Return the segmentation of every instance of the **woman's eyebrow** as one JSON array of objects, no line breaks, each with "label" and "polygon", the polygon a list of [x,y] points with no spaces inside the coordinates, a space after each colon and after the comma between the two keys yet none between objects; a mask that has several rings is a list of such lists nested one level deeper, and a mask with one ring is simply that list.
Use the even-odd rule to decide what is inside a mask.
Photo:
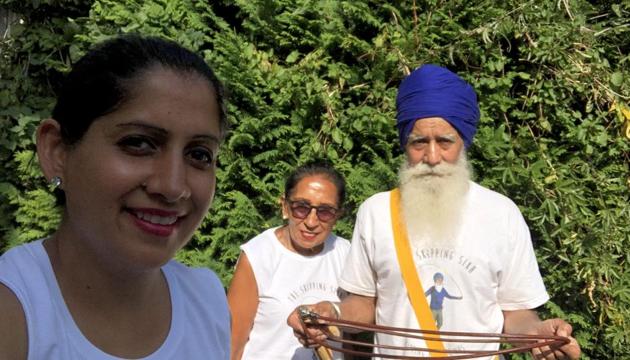
[{"label": "woman's eyebrow", "polygon": [[[133,121],[115,125],[119,128],[137,128],[142,129],[156,133],[161,136],[167,137],[169,133],[167,129],[150,124],[140,121]],[[214,143],[219,143],[220,141],[218,136],[211,134],[197,134],[192,137],[193,140],[198,141]]]},{"label": "woman's eyebrow", "polygon": [[169,133],[166,129],[153,125],[138,121],[132,121],[134,122],[129,122],[117,124],[116,127],[119,128],[139,128],[152,131],[153,132],[162,133],[160,134],[166,135]]},{"label": "woman's eyebrow", "polygon": [[194,135],[192,139],[196,141],[199,141],[211,143],[220,143],[219,137],[215,136],[216,135],[205,134],[201,134],[199,135]]}]

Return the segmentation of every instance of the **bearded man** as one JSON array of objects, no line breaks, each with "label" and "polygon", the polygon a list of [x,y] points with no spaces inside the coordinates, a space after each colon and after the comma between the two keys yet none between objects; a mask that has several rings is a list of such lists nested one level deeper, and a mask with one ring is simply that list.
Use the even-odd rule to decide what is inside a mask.
[{"label": "bearded man", "polygon": [[[340,287],[350,294],[340,303],[322,302],[309,307],[323,316],[337,316],[341,319],[380,325],[429,330],[436,329],[436,322],[427,303],[422,284],[431,284],[434,274],[440,272],[440,286],[446,286],[457,301],[444,302],[440,311],[440,331],[557,335],[570,337],[570,343],[555,351],[535,352],[538,359],[577,359],[580,354],[579,344],[571,337],[571,326],[560,319],[540,320],[535,310],[549,299],[538,268],[528,228],[517,206],[509,199],[472,181],[466,151],[472,142],[480,118],[476,95],[471,86],[451,71],[435,65],[424,65],[411,73],[400,85],[397,100],[397,126],[406,158],[399,171],[399,189],[373,195],[359,207],[349,256],[339,281]],[[406,339],[401,337],[377,333],[375,340],[376,344],[438,349],[497,350],[498,344],[458,344]],[[287,321],[304,344],[312,344],[308,337],[304,337],[298,315],[294,311]],[[379,350],[383,353],[410,356],[440,356],[434,352]],[[318,330],[309,330],[311,337],[322,336]]]}]

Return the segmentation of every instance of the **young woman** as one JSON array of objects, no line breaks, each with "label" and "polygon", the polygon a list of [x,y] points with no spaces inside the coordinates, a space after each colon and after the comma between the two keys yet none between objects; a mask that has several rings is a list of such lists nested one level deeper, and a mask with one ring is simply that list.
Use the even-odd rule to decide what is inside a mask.
[{"label": "young woman", "polygon": [[56,232],[47,238],[11,249],[0,258],[0,358],[5,359],[227,359],[229,355],[229,313],[223,289],[216,275],[207,269],[191,269],[172,260],[175,252],[187,243],[209,209],[215,190],[216,155],[227,128],[222,86],[202,58],[174,43],[160,39],[129,35],[112,39],[96,47],[76,63],[63,85],[51,118],[43,121],[37,130],[37,150],[43,173],[61,192],[65,203],[62,220]]},{"label": "young woman", "polygon": [[282,202],[282,213],[287,222],[284,226],[268,229],[240,247],[242,251],[228,293],[228,300],[232,313],[232,359],[272,360],[291,359],[314,359],[313,349],[302,347],[293,335],[292,330],[286,323],[287,317],[299,303],[315,303],[322,300],[339,301],[337,280],[349,249],[349,242],[333,234],[332,229],[340,215],[345,195],[345,184],[343,178],[331,167],[325,164],[312,163],[301,167],[288,177]]}]

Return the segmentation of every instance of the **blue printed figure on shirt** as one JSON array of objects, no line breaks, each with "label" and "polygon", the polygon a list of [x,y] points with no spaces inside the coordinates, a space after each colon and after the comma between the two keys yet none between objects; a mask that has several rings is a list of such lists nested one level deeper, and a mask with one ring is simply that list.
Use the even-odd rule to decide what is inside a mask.
[{"label": "blue printed figure on shirt", "polygon": [[434,319],[436,323],[437,329],[441,329],[443,322],[443,316],[442,312],[443,308],[443,303],[445,298],[456,300],[461,300],[464,296],[456,296],[450,295],[446,289],[443,286],[444,277],[442,273],[436,272],[433,277],[434,285],[429,288],[425,293],[425,296],[430,296],[430,308]]}]

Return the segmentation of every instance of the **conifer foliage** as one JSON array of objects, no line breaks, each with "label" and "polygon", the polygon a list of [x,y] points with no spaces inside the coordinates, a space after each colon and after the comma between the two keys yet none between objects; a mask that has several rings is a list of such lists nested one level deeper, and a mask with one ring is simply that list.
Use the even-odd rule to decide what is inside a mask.
[{"label": "conifer foliage", "polygon": [[543,1],[469,1],[407,0],[386,2],[371,0],[94,0],[0,0],[0,17],[11,20],[0,41],[0,250],[48,235],[60,220],[59,211],[34,159],[33,132],[40,120],[49,116],[54,100],[54,91],[62,75],[90,44],[117,33],[138,32],[168,37],[202,54],[228,87],[231,132],[220,152],[216,195],[213,207],[191,243],[177,257],[188,264],[212,267],[227,284],[241,244],[266,228],[281,223],[278,201],[287,171],[311,158],[328,158],[347,177],[349,196],[346,215],[338,224],[335,232],[350,238],[357,206],[371,194],[394,187],[401,156],[394,125],[396,87],[408,72],[423,63],[434,63],[449,67],[473,84],[479,97],[482,115],[480,127],[469,154],[479,183],[512,198],[520,207],[531,229],[540,266],[552,299],[543,310],[546,316],[560,316],[570,321],[588,359],[630,359],[630,251],[630,64],[630,4],[579,0]]}]

